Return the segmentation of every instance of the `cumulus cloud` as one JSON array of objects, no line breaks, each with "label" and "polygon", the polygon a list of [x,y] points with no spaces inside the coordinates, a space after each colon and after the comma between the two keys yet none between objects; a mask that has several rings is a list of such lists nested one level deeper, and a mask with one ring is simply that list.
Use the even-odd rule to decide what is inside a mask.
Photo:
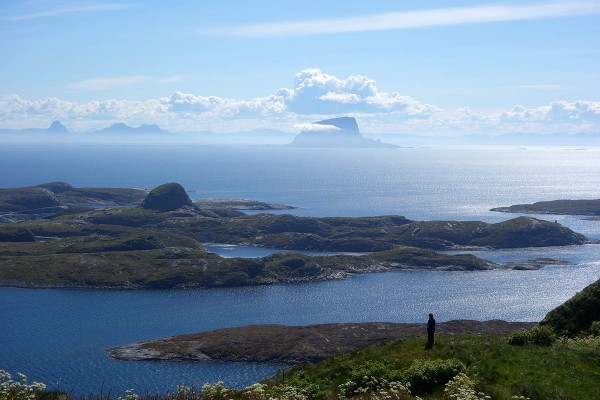
[{"label": "cumulus cloud", "polygon": [[161,101],[170,111],[187,115],[201,113],[209,113],[217,117],[238,117],[240,118],[258,116],[268,116],[285,112],[285,106],[281,96],[271,96],[246,100],[242,100],[222,98],[215,96],[198,96],[177,91],[173,93],[170,97],[161,99]]},{"label": "cumulus cloud", "polygon": [[586,101],[582,101],[569,102],[561,100],[552,102],[548,105],[536,108],[526,108],[522,106],[516,106],[511,109],[500,114],[500,121],[515,123],[526,122],[546,121],[567,123],[572,122],[600,122],[600,102]]},{"label": "cumulus cloud", "polygon": [[440,111],[437,107],[422,103],[408,96],[404,96],[397,93],[389,93],[379,91],[374,80],[362,75],[350,76],[344,79],[325,73],[315,68],[301,70],[295,77],[295,84],[293,89],[281,89],[278,93],[283,99],[288,110],[298,114],[317,114],[328,115],[340,113],[358,113],[395,112],[403,114],[409,117],[416,117],[422,115],[427,115]]},{"label": "cumulus cloud", "polygon": [[0,128],[44,127],[57,118],[76,131],[102,127],[114,122],[125,122],[131,124],[154,123],[173,131],[188,131],[209,130],[226,132],[264,128],[286,130],[320,130],[329,128],[309,123],[318,120],[342,116],[354,116],[359,122],[361,131],[369,133],[401,133],[435,135],[460,135],[478,133],[533,132],[537,133],[560,132],[600,131],[600,102],[583,100],[570,102],[561,100],[537,107],[516,106],[504,111],[493,113],[477,113],[466,107],[455,110],[445,110],[399,93],[379,90],[374,80],[361,75],[340,78],[310,67],[297,73],[292,87],[280,89],[270,96],[258,97],[249,100],[198,95],[177,91],[169,96],[141,101],[122,100],[118,99],[80,103],[52,97],[39,100],[24,99],[17,95],[11,95],[0,98]]}]

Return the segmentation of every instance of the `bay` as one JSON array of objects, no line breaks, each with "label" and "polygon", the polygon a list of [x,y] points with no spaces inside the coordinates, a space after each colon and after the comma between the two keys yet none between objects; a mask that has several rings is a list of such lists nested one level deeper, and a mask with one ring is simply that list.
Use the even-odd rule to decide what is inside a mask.
[{"label": "bay", "polygon": [[[176,384],[200,384],[222,380],[231,386],[242,387],[270,375],[283,366],[236,363],[142,363],[111,360],[103,349],[140,340],[249,324],[275,323],[297,325],[331,322],[372,321],[411,322],[425,321],[428,312],[434,312],[439,321],[461,318],[539,321],[545,313],[600,277],[600,253],[598,245],[555,248],[507,250],[475,253],[480,257],[496,261],[522,261],[537,257],[550,257],[572,261],[575,265],[546,267],[538,271],[439,272],[405,271],[365,275],[343,281],[210,290],[164,291],[31,290],[0,287],[0,312],[3,318],[0,340],[0,368],[27,373],[31,379],[44,381],[51,387],[83,393],[105,391],[116,393],[128,388],[149,392],[173,390]],[[75,186],[152,187],[175,180],[191,190],[191,197],[248,198],[303,207],[291,213],[310,216],[354,216],[396,214],[419,220],[437,219],[503,221],[515,215],[489,212],[490,207],[563,198],[600,198],[600,148],[577,150],[565,148],[428,148],[384,150],[313,150],[248,147],[69,146],[59,147],[25,146],[3,146],[0,150],[0,187],[26,186],[51,181],[66,181]],[[541,215],[591,237],[600,238],[600,221],[570,216]],[[251,256],[255,249],[240,249]]]}]

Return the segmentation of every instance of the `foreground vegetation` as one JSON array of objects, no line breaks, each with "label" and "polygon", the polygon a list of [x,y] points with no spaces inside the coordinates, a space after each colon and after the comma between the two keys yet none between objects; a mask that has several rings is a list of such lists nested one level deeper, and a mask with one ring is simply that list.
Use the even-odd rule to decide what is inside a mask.
[{"label": "foreground vegetation", "polygon": [[[439,335],[432,349],[425,349],[425,338],[416,336],[366,348],[354,353],[330,358],[316,364],[305,364],[278,373],[269,380],[242,390],[228,389],[220,383],[199,388],[181,387],[166,395],[136,394],[130,391],[119,395],[119,399],[176,400],[273,399],[328,399],[345,398],[368,399],[451,399],[460,400],[528,398],[532,400],[567,399],[580,400],[600,398],[600,336],[587,336],[577,339],[560,338],[548,346],[530,343],[519,346],[511,345],[506,337],[496,335],[468,334],[454,335]],[[109,396],[86,396],[80,397],[63,394],[26,391],[30,397],[0,397],[1,400],[16,399],[86,399],[93,400],[108,399]]]}]

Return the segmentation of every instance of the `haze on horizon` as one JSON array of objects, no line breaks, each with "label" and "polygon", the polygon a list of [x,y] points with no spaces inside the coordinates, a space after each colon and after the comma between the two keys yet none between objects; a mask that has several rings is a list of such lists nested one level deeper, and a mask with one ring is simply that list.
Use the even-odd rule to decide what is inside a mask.
[{"label": "haze on horizon", "polygon": [[0,68],[0,129],[46,128],[56,119],[73,131],[99,130],[118,122],[130,125],[155,124],[172,132],[210,131],[224,133],[271,129],[291,134],[304,124],[339,116],[355,116],[363,133],[413,134],[430,136],[526,133],[600,134],[600,44],[600,1],[429,2],[415,6],[388,1],[373,3],[339,1],[297,4],[229,2],[170,4],[158,1],[106,1],[83,3],[67,0],[54,0],[46,2],[4,2],[0,7],[0,51],[4,56]]}]

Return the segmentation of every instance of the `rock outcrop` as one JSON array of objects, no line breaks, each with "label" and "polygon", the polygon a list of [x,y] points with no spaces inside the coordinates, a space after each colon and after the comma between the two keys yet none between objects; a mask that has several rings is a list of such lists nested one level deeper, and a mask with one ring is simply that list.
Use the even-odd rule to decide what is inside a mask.
[{"label": "rock outcrop", "polygon": [[163,212],[176,210],[185,206],[193,207],[193,203],[182,186],[177,183],[168,183],[159,186],[150,191],[139,207],[141,208],[159,211]]}]

